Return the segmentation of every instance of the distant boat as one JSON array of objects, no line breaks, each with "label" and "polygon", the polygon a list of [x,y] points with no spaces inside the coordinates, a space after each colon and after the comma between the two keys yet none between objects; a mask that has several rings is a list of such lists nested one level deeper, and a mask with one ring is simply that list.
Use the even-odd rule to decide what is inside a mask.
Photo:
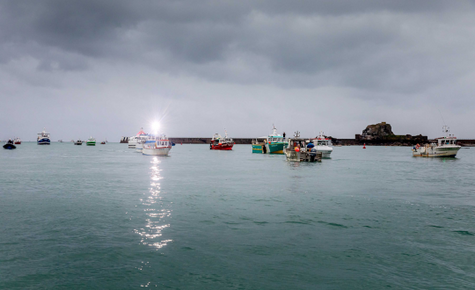
[{"label": "distant boat", "polygon": [[107,142],[107,140],[105,140],[100,143],[103,145],[105,145]]},{"label": "distant boat", "polygon": [[331,139],[324,136],[322,131],[315,139],[310,139],[310,141],[314,144],[317,151],[318,152],[322,152],[322,157],[325,158],[330,158],[330,156],[333,150],[332,146]]},{"label": "distant boat", "polygon": [[58,139],[58,143],[62,143],[63,142],[61,138],[59,141]]},{"label": "distant boat", "polygon": [[143,145],[142,153],[143,155],[156,156],[168,156],[169,152],[170,151],[172,147],[171,143],[164,134],[159,137],[156,137],[155,140],[147,140]]},{"label": "distant boat", "polygon": [[321,162],[322,158],[322,152],[318,152],[312,142],[307,143],[307,140],[300,138],[300,132],[296,131],[293,138],[288,138],[288,144],[286,148],[284,148],[284,154],[286,155],[287,161],[296,162]]},{"label": "distant boat", "polygon": [[454,135],[449,133],[449,129],[447,126],[443,126],[443,131],[446,135],[445,137],[441,137],[436,139],[437,143],[426,144],[422,146],[418,144],[412,148],[414,158],[415,157],[455,157],[459,150],[460,150],[461,146],[456,144],[457,139]]},{"label": "distant boat", "polygon": [[21,144],[21,139],[17,137],[17,138],[14,139],[14,144],[18,144],[17,145]]},{"label": "distant boat", "polygon": [[42,132],[38,133],[37,140],[37,144],[40,145],[50,145],[51,142],[50,137],[50,133],[46,132],[45,129]]},{"label": "distant boat", "polygon": [[[288,143],[285,138],[285,133],[282,135],[278,134],[275,126],[273,126],[272,133],[266,137],[263,137],[253,140],[252,145],[252,153],[275,154],[284,154],[283,151],[285,147]],[[262,142],[259,140],[265,140]]]},{"label": "distant boat", "polygon": [[216,133],[213,136],[210,143],[210,150],[232,150],[234,143],[233,139],[229,138],[228,138],[227,134],[226,130],[224,139],[220,134]]},{"label": "distant boat", "polygon": [[3,145],[3,148],[6,149],[11,150],[16,149],[16,146],[14,145],[14,141],[10,139],[6,142],[7,143]]},{"label": "distant boat", "polygon": [[73,141],[74,143],[74,145],[82,145],[83,141],[78,139],[77,141]]},{"label": "distant boat", "polygon": [[96,144],[96,140],[92,137],[91,137],[87,140],[86,145],[89,146],[95,146]]},{"label": "distant boat", "polygon": [[128,148],[136,148],[137,145],[139,141],[145,138],[145,140],[147,135],[143,130],[143,126],[139,131],[136,136],[129,137],[128,140]]}]

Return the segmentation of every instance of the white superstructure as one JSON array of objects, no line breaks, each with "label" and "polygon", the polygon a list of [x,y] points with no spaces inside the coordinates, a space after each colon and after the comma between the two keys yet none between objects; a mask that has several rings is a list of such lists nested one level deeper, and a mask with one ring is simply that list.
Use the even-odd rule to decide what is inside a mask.
[{"label": "white superstructure", "polygon": [[137,145],[140,139],[141,141],[142,137],[147,136],[147,135],[143,130],[143,126],[139,131],[136,136],[129,137],[128,142],[128,148],[136,148]]}]

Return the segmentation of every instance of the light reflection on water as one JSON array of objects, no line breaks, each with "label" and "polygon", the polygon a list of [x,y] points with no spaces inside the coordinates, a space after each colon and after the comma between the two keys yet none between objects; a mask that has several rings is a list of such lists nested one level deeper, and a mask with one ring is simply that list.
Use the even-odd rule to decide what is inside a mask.
[{"label": "light reflection on water", "polygon": [[151,161],[150,173],[151,177],[150,187],[148,193],[144,193],[145,197],[140,200],[144,207],[144,211],[146,214],[145,224],[144,228],[136,229],[135,232],[141,236],[141,243],[144,245],[151,246],[159,249],[167,245],[167,244],[173,240],[167,239],[162,239],[162,231],[170,226],[170,224],[164,222],[164,219],[171,216],[171,209],[165,208],[162,200],[160,182],[163,177],[160,174],[161,170],[159,165],[161,161],[155,156]]}]

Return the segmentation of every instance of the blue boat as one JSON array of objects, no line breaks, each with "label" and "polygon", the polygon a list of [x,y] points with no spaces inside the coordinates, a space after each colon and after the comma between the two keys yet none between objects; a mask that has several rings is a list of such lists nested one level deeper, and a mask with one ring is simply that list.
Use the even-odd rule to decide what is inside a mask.
[{"label": "blue boat", "polygon": [[51,142],[50,137],[50,133],[46,132],[45,129],[42,132],[38,133],[37,142],[38,145],[50,145]]}]

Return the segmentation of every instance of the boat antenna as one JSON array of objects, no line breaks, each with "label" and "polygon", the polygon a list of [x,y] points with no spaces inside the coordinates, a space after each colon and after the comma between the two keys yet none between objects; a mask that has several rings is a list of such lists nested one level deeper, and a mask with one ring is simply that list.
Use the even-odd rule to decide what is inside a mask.
[{"label": "boat antenna", "polygon": [[446,123],[447,124],[445,121],[445,120],[442,113],[441,112],[439,108],[437,108],[439,112],[445,127]]}]

